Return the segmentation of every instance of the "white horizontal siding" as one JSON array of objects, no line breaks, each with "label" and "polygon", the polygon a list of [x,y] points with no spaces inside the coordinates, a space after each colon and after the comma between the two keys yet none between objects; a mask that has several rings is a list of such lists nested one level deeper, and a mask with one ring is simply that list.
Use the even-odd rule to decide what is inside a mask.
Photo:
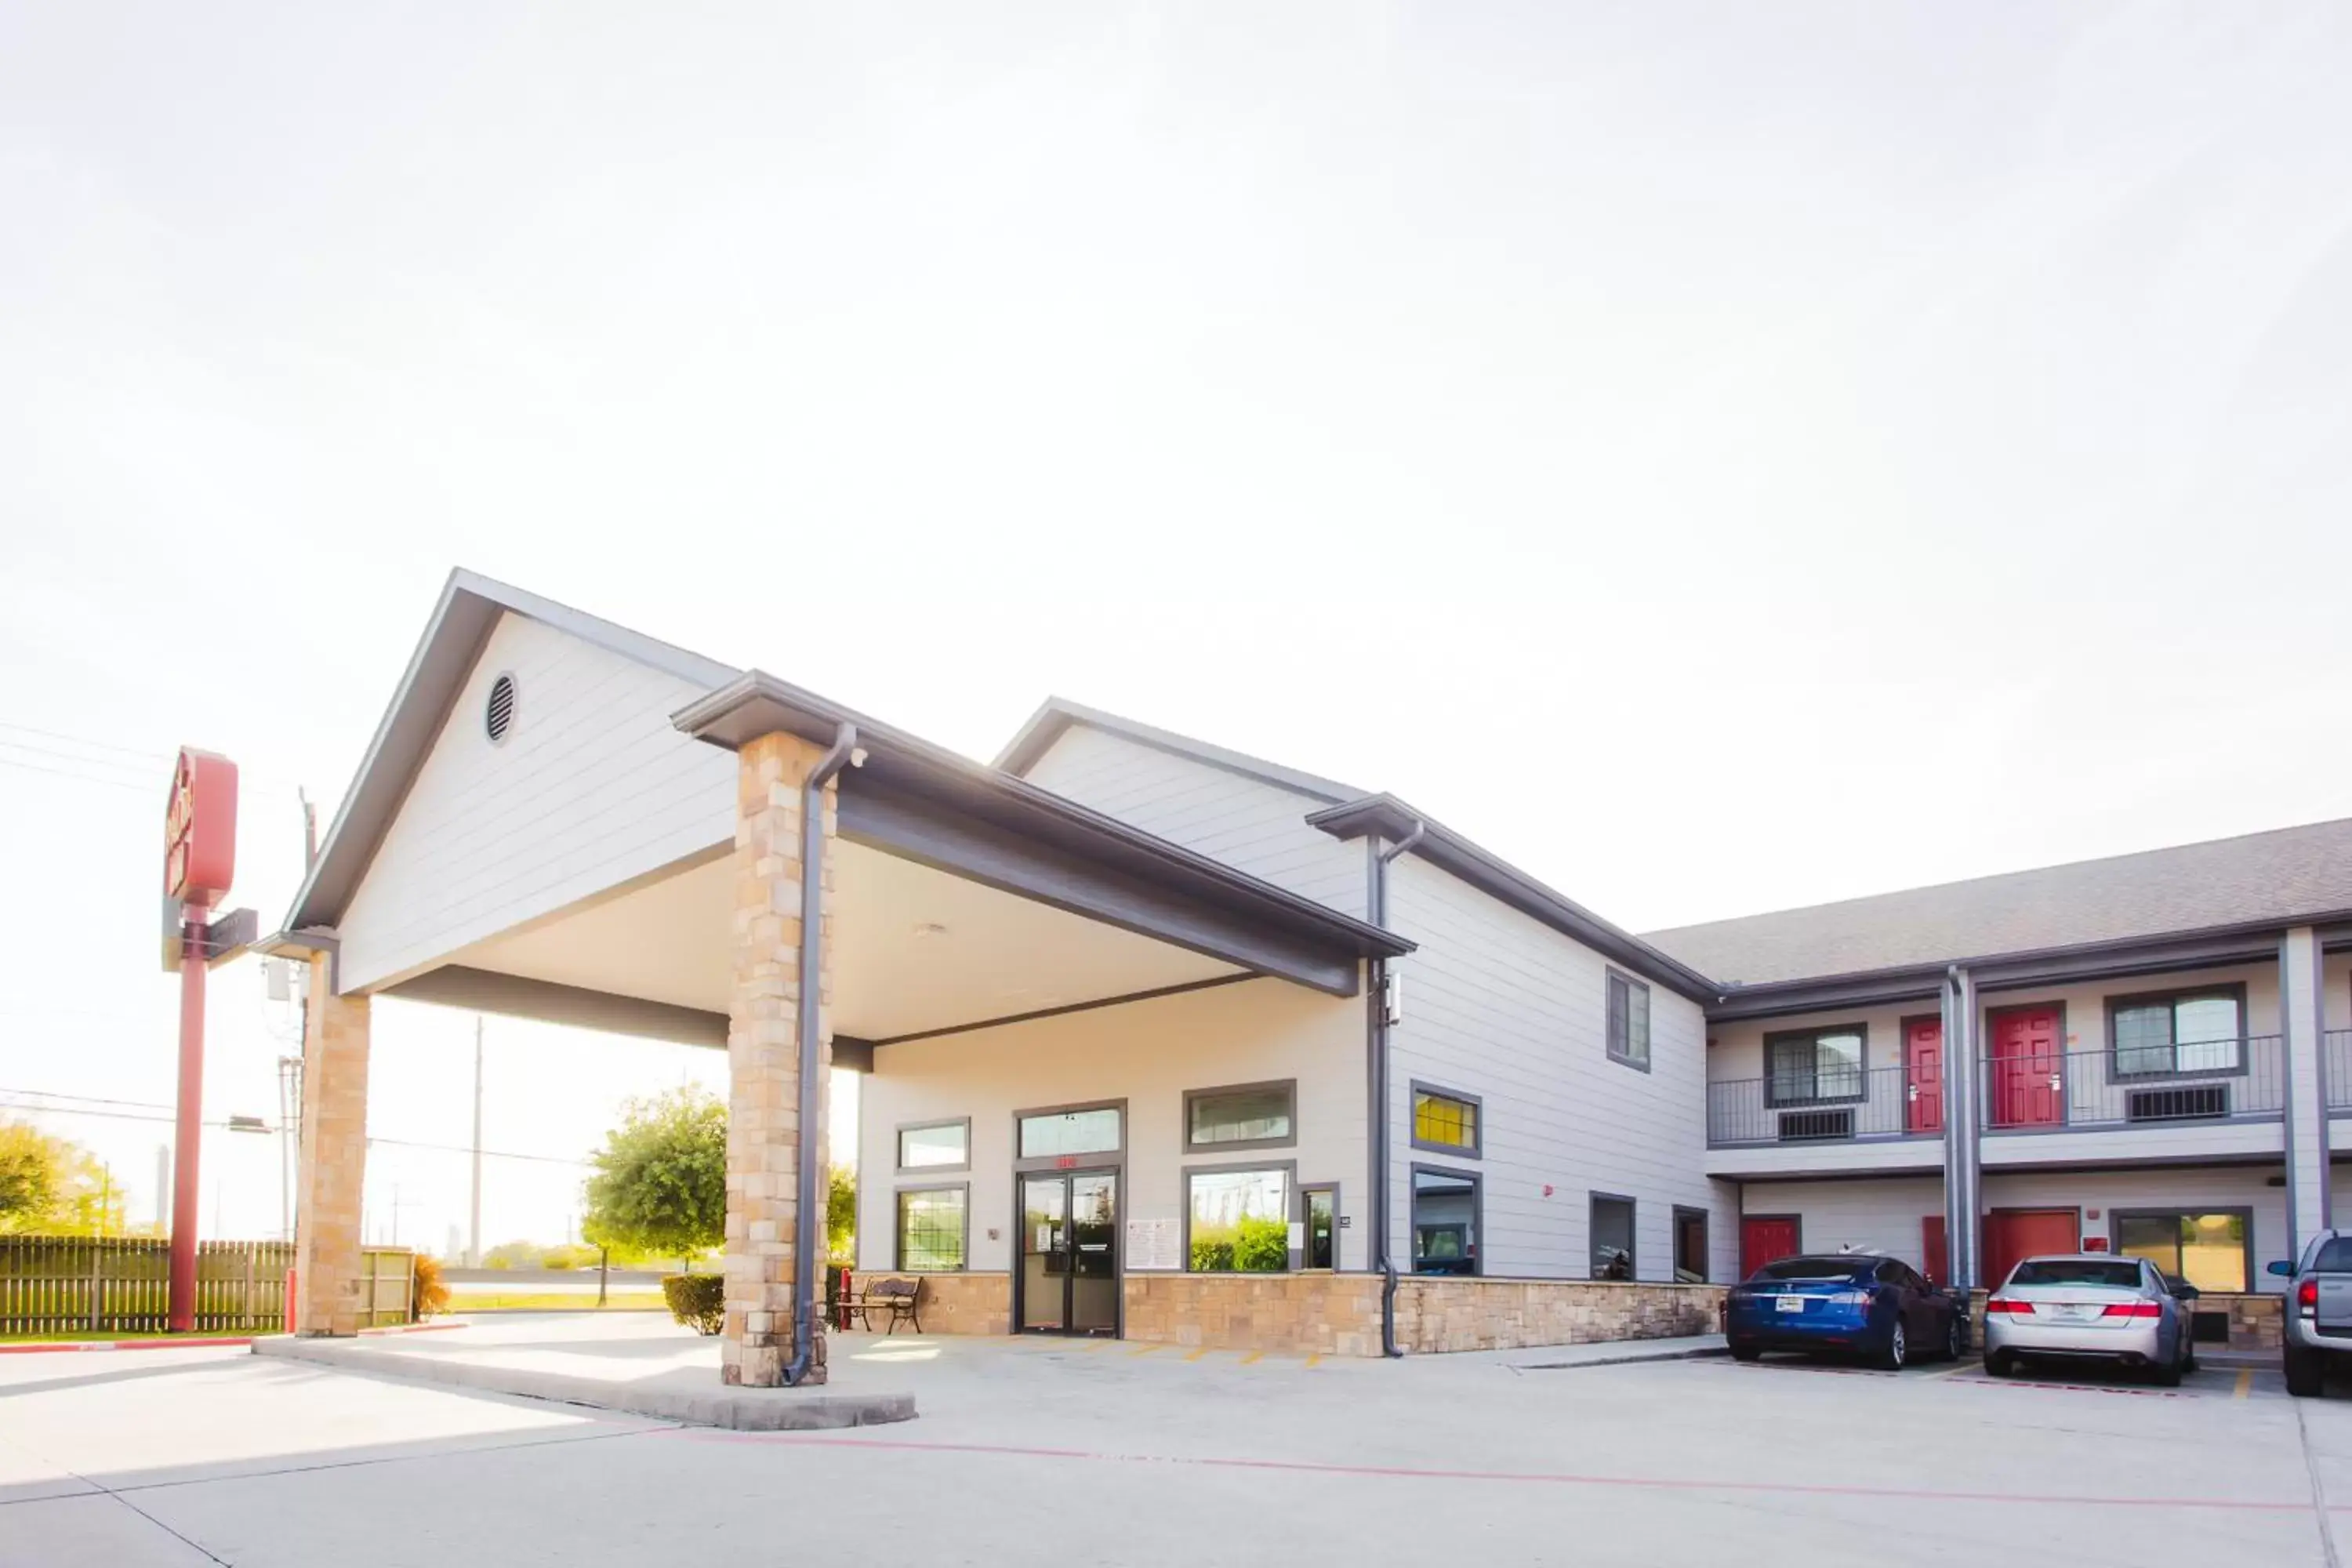
[{"label": "white horizontal siding", "polygon": [[1070,725],[1025,773],[1029,783],[1358,919],[1364,915],[1368,857],[1361,842],[1344,843],[1308,826],[1304,817],[1330,803],[1083,723]]},{"label": "white horizontal siding", "polygon": [[[1672,1210],[1675,1205],[1707,1210],[1717,1279],[1737,1266],[1733,1188],[1705,1174],[1705,1023],[1700,1006],[1657,985],[1651,986],[1651,1070],[1630,1068],[1606,1055],[1605,960],[1580,943],[1409,854],[1390,868],[1390,924],[1421,948],[1396,966],[1404,976],[1404,1020],[1392,1033],[1391,1135],[1401,1171],[1413,1162],[1477,1170],[1484,1177],[1485,1233],[1480,1241],[1480,1271],[1496,1277],[1588,1278],[1590,1196],[1597,1191],[1636,1200],[1636,1271],[1645,1280],[1672,1278]],[[1412,1148],[1410,1085],[1415,1079],[1482,1100],[1482,1157],[1475,1160]],[[1410,1259],[1410,1188],[1400,1176],[1391,1243],[1400,1259]]]},{"label": "white horizontal siding", "polygon": [[[347,988],[363,988],[398,976],[479,941],[731,839],[734,824],[734,758],[676,731],[667,715],[701,692],[697,686],[510,612],[496,626],[341,921],[341,982]],[[513,725],[501,744],[489,742],[482,722],[488,689],[501,672],[513,675],[518,691]]]},{"label": "white horizontal siding", "polygon": [[1748,1182],[1741,1189],[1744,1215],[1799,1216],[1801,1250],[1829,1254],[1845,1248],[1887,1254],[1928,1272],[1923,1220],[1943,1212],[1943,1188],[1939,1177],[1786,1183]]},{"label": "white horizontal siding", "polygon": [[2284,1283],[2265,1273],[2267,1262],[2288,1256],[2284,1188],[2268,1184],[2281,1171],[2277,1164],[2014,1173],[1984,1173],[1985,1209],[2076,1208],[2080,1210],[2083,1236],[2106,1237],[2114,1247],[2114,1210],[2177,1209],[2189,1212],[2236,1208],[2252,1210],[2253,1289],[2278,1289]]}]

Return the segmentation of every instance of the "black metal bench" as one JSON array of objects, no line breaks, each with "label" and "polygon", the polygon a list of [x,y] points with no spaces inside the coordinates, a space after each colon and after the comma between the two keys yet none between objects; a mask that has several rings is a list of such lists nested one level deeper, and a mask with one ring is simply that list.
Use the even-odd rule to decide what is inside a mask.
[{"label": "black metal bench", "polygon": [[873,1315],[878,1311],[888,1315],[886,1334],[894,1334],[899,1321],[908,1321],[919,1334],[922,1331],[919,1314],[920,1281],[913,1279],[886,1278],[866,1281],[848,1303],[849,1313],[860,1320],[866,1331],[871,1331]]}]

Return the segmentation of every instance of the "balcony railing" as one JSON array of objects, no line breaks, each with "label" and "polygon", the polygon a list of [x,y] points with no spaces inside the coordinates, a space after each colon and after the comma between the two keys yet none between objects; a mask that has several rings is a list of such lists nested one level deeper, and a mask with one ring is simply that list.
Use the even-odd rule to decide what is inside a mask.
[{"label": "balcony railing", "polygon": [[2011,1057],[1983,1063],[1983,1124],[1988,1131],[2009,1132],[2055,1128],[2096,1129],[2279,1117],[2285,1102],[2280,1037],[2271,1036],[2169,1046]]},{"label": "balcony railing", "polygon": [[2326,1107],[2331,1111],[2352,1110],[2352,1029],[2326,1032],[2323,1036],[2323,1066]]},{"label": "balcony railing", "polygon": [[[2183,1045],[2007,1058],[1984,1063],[1980,1117],[1988,1132],[2117,1129],[2280,1118],[2285,1102],[2281,1039],[2272,1036]],[[1840,1142],[1941,1137],[1944,1128],[1945,1099],[1933,1081],[1915,1083],[1906,1067],[1827,1069],[1798,1076],[1720,1081],[1708,1084],[1708,1142],[1715,1147]],[[2328,1036],[2329,1104],[2352,1106],[2352,1030]]]},{"label": "balcony railing", "polygon": [[1913,1099],[1904,1067],[1826,1070],[1792,1077],[1722,1081],[1708,1085],[1708,1139],[1711,1146],[1841,1142],[1873,1139],[1941,1135],[1940,1103],[1930,1089],[1924,1101]]}]

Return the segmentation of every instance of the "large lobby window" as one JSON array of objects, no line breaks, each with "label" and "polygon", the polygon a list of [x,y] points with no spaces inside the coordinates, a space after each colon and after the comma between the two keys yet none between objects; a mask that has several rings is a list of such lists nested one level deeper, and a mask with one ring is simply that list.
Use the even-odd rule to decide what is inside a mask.
[{"label": "large lobby window", "polygon": [[2203,1291],[2238,1293],[2248,1290],[2251,1273],[2251,1213],[2243,1208],[2202,1212],[2160,1211],[2112,1211],[2110,1216],[2116,1252],[2148,1259],[2172,1279],[2184,1280]]},{"label": "large lobby window", "polygon": [[1412,1271],[1419,1274],[1474,1275],[1477,1272],[1477,1233],[1479,1212],[1479,1178],[1474,1173],[1416,1166],[1412,1172]]},{"label": "large lobby window", "polygon": [[1191,1270],[1202,1272],[1275,1272],[1287,1269],[1290,1174],[1286,1167],[1241,1170],[1195,1170],[1187,1172],[1187,1253]]}]

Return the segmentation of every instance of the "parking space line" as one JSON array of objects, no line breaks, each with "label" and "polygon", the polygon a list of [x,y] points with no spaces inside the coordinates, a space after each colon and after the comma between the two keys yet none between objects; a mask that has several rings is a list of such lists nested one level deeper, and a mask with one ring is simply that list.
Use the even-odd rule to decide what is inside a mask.
[{"label": "parking space line", "polygon": [[1310,1354],[1306,1358],[1305,1366],[1309,1369],[1318,1366],[1322,1362],[1324,1358],[1319,1352]]},{"label": "parking space line", "polygon": [[1131,1351],[1130,1355],[1137,1357],[1149,1356],[1166,1347],[1160,1344],[1154,1343],[1141,1346]]},{"label": "parking space line", "polygon": [[1202,1347],[1192,1350],[1182,1358],[1186,1363],[1193,1363],[1202,1360],[1211,1352],[1209,1347]]},{"label": "parking space line", "polygon": [[1261,1351],[1253,1351],[1244,1355],[1241,1360],[1241,1364],[1246,1366],[1255,1364],[1263,1360],[1265,1352]]},{"label": "parking space line", "polygon": [[1963,1360],[1949,1367],[1921,1374],[1920,1380],[1937,1380],[1954,1377],[1977,1369],[1975,1363]]},{"label": "parking space line", "polygon": [[2244,1368],[2238,1372],[2231,1397],[2238,1400],[2248,1399],[2253,1374],[2252,1368]]}]

